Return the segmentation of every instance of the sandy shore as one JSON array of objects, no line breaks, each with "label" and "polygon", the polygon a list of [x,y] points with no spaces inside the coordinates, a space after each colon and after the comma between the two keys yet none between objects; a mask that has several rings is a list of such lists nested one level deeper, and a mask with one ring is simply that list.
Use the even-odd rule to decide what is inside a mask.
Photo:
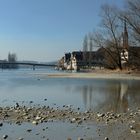
[{"label": "sandy shore", "polygon": [[101,70],[97,71],[98,70],[91,72],[85,72],[87,73],[83,72],[73,73],[74,72],[69,73],[71,72],[63,73],[58,73],[46,74],[48,73],[40,74],[42,75],[38,74],[39,75],[41,75],[39,76],[46,78],[44,77],[60,78],[91,78],[95,79],[93,78],[100,79],[98,78],[103,79],[121,79],[140,80],[140,73],[138,72],[122,71],[111,71]]}]

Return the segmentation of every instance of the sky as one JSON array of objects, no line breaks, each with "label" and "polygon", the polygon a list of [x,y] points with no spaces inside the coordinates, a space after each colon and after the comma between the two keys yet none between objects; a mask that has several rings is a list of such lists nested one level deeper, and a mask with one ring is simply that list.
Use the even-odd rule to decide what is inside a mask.
[{"label": "sky", "polygon": [[0,0],[0,60],[7,59],[8,53],[16,53],[18,60],[30,60],[42,62],[46,62],[55,61],[61,58],[66,52],[77,51],[82,50],[82,46],[84,35],[90,32],[98,27],[100,22],[100,18],[99,14],[101,5],[105,3],[108,3],[119,6],[119,7],[123,5],[123,0]]}]

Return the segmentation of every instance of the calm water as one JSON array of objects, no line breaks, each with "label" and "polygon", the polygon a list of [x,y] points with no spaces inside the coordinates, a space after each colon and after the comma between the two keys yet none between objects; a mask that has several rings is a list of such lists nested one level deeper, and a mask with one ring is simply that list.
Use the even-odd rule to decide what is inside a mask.
[{"label": "calm water", "polygon": [[[79,79],[75,78],[71,79],[67,78],[51,78],[47,77],[41,78],[36,73],[51,73],[58,72],[51,69],[36,69],[34,72],[30,69],[21,69],[19,70],[8,70],[0,71],[0,106],[15,105],[15,102],[25,105],[30,105],[29,101],[33,101],[33,105],[43,105],[55,107],[60,107],[60,108],[64,105],[73,105],[73,109],[74,108],[80,107],[82,112],[83,111],[90,109],[94,111],[106,112],[107,111],[122,112],[126,112],[130,108],[135,109],[136,107],[140,107],[140,81],[132,80],[112,80],[90,79]],[[127,128],[124,124],[120,124],[115,125],[105,126],[101,124],[83,124],[77,127],[77,124],[72,124],[65,122],[61,122],[57,121],[52,123],[43,123],[36,126],[29,123],[24,123],[20,126],[15,124],[4,123],[3,127],[0,130],[0,139],[4,134],[8,134],[8,140],[14,140],[22,137],[26,140],[38,140],[45,139],[49,138],[49,140],[65,140],[69,137],[76,140],[79,136],[87,139],[85,140],[91,140],[95,139],[97,140],[104,139],[105,136],[113,137],[115,140],[119,139],[118,136],[123,136],[123,132],[125,132]],[[100,136],[97,132],[98,129],[102,130]],[[32,129],[31,133],[27,133],[27,129]],[[122,129],[120,131],[120,125],[121,125]],[[44,101],[45,98],[48,101]]]},{"label": "calm water", "polygon": [[[95,111],[100,111],[102,112],[107,111],[124,112],[128,110],[128,108],[132,108],[140,107],[140,81],[134,80],[112,80],[90,79],[80,79],[74,78],[70,79],[66,78],[47,78],[49,77],[41,78],[35,74],[38,73],[42,73],[46,72],[51,73],[57,72],[52,69],[38,69],[34,71],[30,69],[21,69],[19,70],[8,70],[0,71],[0,106],[13,105],[17,102],[28,105],[29,101],[33,101],[33,104],[47,105],[55,107],[59,106],[60,108],[64,105],[73,105],[74,108],[80,107],[82,111],[86,110],[91,109]],[[44,101],[45,98],[48,101]]]}]

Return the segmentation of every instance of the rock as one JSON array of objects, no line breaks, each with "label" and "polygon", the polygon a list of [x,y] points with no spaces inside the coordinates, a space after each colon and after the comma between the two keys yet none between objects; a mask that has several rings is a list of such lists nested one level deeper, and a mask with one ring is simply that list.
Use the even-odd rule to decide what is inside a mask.
[{"label": "rock", "polygon": [[130,129],[133,129],[133,127],[134,126],[130,125]]},{"label": "rock", "polygon": [[102,117],[106,114],[98,113],[97,113],[98,118],[99,117]]},{"label": "rock", "polygon": [[18,140],[22,140],[25,139],[21,137],[19,138],[18,139]]},{"label": "rock", "polygon": [[79,106],[77,109],[80,110]]},{"label": "rock", "polygon": [[36,120],[40,120],[41,118],[42,117],[38,116],[34,119]]},{"label": "rock", "polygon": [[136,134],[137,132],[135,130],[131,130],[131,133]]},{"label": "rock", "polygon": [[3,125],[3,123],[0,123],[0,127],[4,126]]},{"label": "rock", "polygon": [[79,137],[78,140],[84,140],[84,139]]},{"label": "rock", "polygon": [[89,130],[91,128],[87,127],[85,128]]},{"label": "rock", "polygon": [[14,122],[19,125],[22,123],[19,121]]},{"label": "rock", "polygon": [[109,138],[107,137],[105,137],[105,140],[109,140]]},{"label": "rock", "polygon": [[47,101],[46,97],[44,100],[45,101]]},{"label": "rock", "polygon": [[76,121],[76,118],[72,118],[71,123],[72,121],[72,123]]},{"label": "rock", "polygon": [[32,130],[33,129],[28,129],[27,132],[31,132]]},{"label": "rock", "polygon": [[85,118],[81,118],[85,121],[87,119]]},{"label": "rock", "polygon": [[90,112],[89,111],[85,111],[86,114]]},{"label": "rock", "polygon": [[8,135],[3,135],[3,139],[7,139],[8,137]]},{"label": "rock", "polygon": [[82,120],[80,120],[76,123],[81,124],[82,124]]},{"label": "rock", "polygon": [[36,121],[34,121],[31,123],[37,125],[39,123]]},{"label": "rock", "polygon": [[19,104],[17,102],[15,106],[17,109],[19,106]]},{"label": "rock", "polygon": [[71,138],[67,138],[67,140],[73,140]]},{"label": "rock", "polygon": [[130,116],[133,116],[133,113],[130,113]]},{"label": "rock", "polygon": [[120,117],[122,116],[119,114],[117,114],[118,119]]},{"label": "rock", "polygon": [[28,102],[31,104],[34,102],[32,101]]}]

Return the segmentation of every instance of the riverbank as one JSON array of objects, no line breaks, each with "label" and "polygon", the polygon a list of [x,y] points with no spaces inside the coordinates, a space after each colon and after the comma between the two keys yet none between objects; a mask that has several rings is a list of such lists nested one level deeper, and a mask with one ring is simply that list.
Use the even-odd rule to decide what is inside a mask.
[{"label": "riverbank", "polygon": [[74,72],[58,73],[54,73],[48,74],[46,73],[42,74],[37,74],[40,75],[40,76],[46,78],[44,77],[60,78],[91,78],[100,79],[98,78],[103,79],[121,79],[136,80],[140,80],[140,72],[131,71],[127,71],[123,70],[125,71],[113,70],[114,71],[108,70],[93,70],[95,71],[87,72]]},{"label": "riverbank", "polygon": [[[12,107],[6,107],[0,108],[0,126],[1,132],[4,128],[5,123],[16,124],[20,126],[22,126],[25,122],[31,124],[35,126],[37,126],[41,124],[45,124],[46,127],[40,130],[34,134],[33,129],[33,127],[28,127],[24,128],[27,134],[34,135],[40,135],[40,131],[42,130],[47,132],[51,127],[49,128],[47,124],[51,122],[52,126],[55,121],[59,121],[70,124],[74,124],[78,130],[78,128],[82,129],[80,128],[86,124],[86,131],[90,131],[88,129],[93,128],[90,126],[97,126],[94,128],[96,128],[95,132],[93,132],[95,135],[91,137],[86,135],[81,134],[81,139],[79,138],[78,140],[88,140],[89,137],[91,139],[90,140],[94,139],[99,140],[97,139],[116,140],[125,140],[123,139],[131,140],[135,140],[140,139],[140,110],[138,107],[135,111],[131,110],[125,113],[119,113],[107,112],[105,113],[93,112],[89,110],[82,112],[81,113],[80,108],[74,109],[70,106],[65,105],[64,104],[63,109],[56,108],[52,108],[48,106],[36,107],[32,107],[20,106],[17,102],[16,106]],[[4,132],[6,133],[2,135],[3,139],[7,139],[10,137],[8,133]],[[49,140],[49,138],[45,136],[41,135],[41,139],[45,139]],[[25,135],[17,138],[21,140],[25,139]],[[65,140],[68,140],[68,137],[72,138],[73,137],[68,135],[67,139]],[[59,128],[58,132],[62,129],[60,128]]]}]

